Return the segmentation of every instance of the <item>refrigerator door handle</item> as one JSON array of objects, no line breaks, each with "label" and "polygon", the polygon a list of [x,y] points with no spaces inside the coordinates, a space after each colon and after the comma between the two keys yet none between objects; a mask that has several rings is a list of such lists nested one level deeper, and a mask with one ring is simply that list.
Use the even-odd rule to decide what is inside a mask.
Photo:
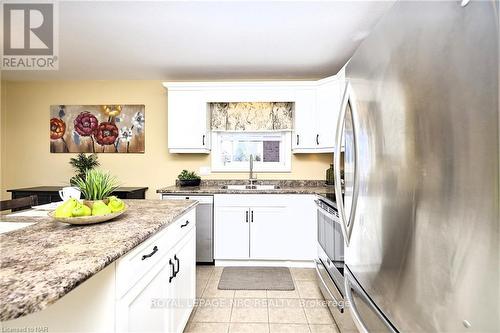
[{"label": "refrigerator door handle", "polygon": [[344,284],[345,288],[345,292],[347,304],[345,306],[350,309],[351,316],[357,328],[360,333],[370,333],[357,308],[352,294],[352,290],[354,290],[361,300],[374,314],[378,321],[377,327],[385,327],[384,332],[395,333],[399,333],[388,321],[381,313],[376,307],[374,303],[372,302],[359,285],[352,274],[347,267],[345,267]]},{"label": "refrigerator door handle", "polygon": [[[349,82],[347,82],[345,88],[343,97],[336,131],[335,148],[334,160],[335,170],[335,195],[338,205],[339,215],[341,222],[344,239],[347,247],[349,244],[353,226],[359,190],[358,169],[358,163],[359,159],[358,154],[358,143],[356,138],[357,110],[354,100],[354,93]],[[342,191],[340,170],[340,166],[343,130],[346,116],[346,111],[349,106],[351,109],[353,132],[354,167],[353,174],[353,194],[350,212],[345,212],[344,200],[342,195]]]},{"label": "refrigerator door handle", "polygon": [[349,278],[345,278],[345,292],[347,301],[350,308],[351,317],[352,317],[355,324],[355,325],[360,333],[369,333],[369,331],[361,318],[354,302],[351,289],[351,285],[349,281]]},{"label": "refrigerator door handle", "polygon": [[336,131],[334,154],[334,173],[335,171],[334,180],[335,194],[339,216],[340,222],[341,220],[342,231],[346,245],[348,245],[349,241],[347,237],[347,231],[346,233],[347,224],[345,220],[345,214],[342,195],[341,175],[340,170],[341,153],[342,143],[343,125],[345,121],[345,103],[348,83],[344,91],[344,95],[341,106],[338,119]]}]

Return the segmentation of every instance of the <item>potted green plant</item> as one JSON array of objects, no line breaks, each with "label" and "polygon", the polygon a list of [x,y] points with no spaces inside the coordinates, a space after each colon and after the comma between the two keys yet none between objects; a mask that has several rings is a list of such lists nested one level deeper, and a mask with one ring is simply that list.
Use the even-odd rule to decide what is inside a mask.
[{"label": "potted green plant", "polygon": [[197,175],[194,171],[182,170],[182,171],[178,176],[179,184],[181,187],[190,186],[199,186],[201,181],[201,177]]},{"label": "potted green plant", "polygon": [[108,173],[98,169],[86,170],[85,178],[79,177],[75,178],[75,184],[80,190],[84,198],[84,204],[91,208],[99,202],[99,206],[103,203],[108,204],[108,197],[117,189],[119,185],[116,177],[113,176]]},{"label": "potted green plant", "polygon": [[76,183],[77,178],[80,178],[84,180],[86,176],[86,172],[95,168],[99,166],[98,158],[96,154],[91,154],[87,155],[84,153],[80,153],[75,157],[71,158],[69,163],[73,168],[76,174],[70,179],[71,186],[77,186]]}]

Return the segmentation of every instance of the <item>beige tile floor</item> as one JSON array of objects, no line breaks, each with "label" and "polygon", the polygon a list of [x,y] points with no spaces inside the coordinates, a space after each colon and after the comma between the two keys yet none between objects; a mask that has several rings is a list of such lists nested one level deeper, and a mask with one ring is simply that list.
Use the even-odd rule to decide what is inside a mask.
[{"label": "beige tile floor", "polygon": [[197,266],[197,292],[198,304],[193,311],[184,332],[195,333],[278,333],[286,332],[295,333],[324,333],[338,333],[337,327],[324,302],[316,281],[314,269],[291,268],[292,275],[295,286],[295,291],[270,291],[218,290],[217,287],[223,268],[211,266]]}]

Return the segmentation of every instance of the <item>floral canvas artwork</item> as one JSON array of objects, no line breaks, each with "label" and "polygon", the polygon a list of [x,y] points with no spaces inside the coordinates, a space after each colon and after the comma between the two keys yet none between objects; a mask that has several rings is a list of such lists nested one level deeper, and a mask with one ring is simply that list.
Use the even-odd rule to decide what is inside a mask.
[{"label": "floral canvas artwork", "polygon": [[90,153],[144,153],[145,141],[145,105],[51,105],[50,110],[50,152],[55,153],[77,153],[81,152]]}]

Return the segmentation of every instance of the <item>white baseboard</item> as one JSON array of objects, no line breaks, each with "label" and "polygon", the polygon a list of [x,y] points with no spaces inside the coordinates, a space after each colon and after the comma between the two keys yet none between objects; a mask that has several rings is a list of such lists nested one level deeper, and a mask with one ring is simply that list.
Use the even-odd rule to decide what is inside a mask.
[{"label": "white baseboard", "polygon": [[251,266],[249,267],[260,266],[285,267],[308,268],[314,268],[314,260],[300,261],[278,260],[215,260],[215,266]]}]

